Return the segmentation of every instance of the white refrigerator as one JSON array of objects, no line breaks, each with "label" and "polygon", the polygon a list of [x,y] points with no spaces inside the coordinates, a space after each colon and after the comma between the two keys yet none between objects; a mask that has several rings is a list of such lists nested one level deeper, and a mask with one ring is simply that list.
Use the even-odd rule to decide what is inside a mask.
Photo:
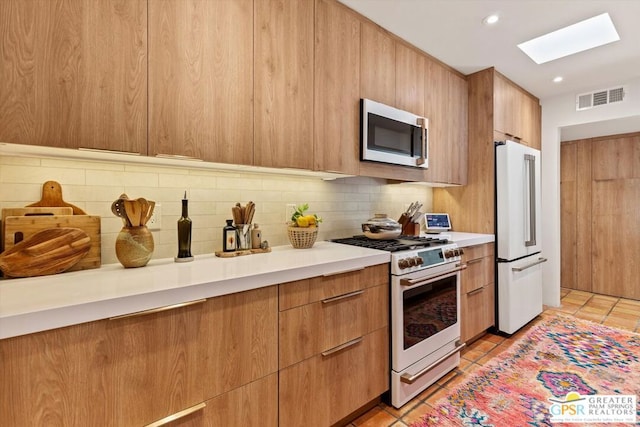
[{"label": "white refrigerator", "polygon": [[497,267],[496,326],[498,330],[511,335],[543,311],[542,286],[542,264],[547,260],[541,256],[541,242],[540,151],[514,141],[496,142],[496,255]]}]

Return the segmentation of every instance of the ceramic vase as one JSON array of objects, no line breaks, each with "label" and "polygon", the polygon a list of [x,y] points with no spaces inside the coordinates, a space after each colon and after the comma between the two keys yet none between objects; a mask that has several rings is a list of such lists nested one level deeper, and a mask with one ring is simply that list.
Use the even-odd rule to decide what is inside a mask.
[{"label": "ceramic vase", "polygon": [[123,227],[116,238],[116,255],[121,264],[127,268],[132,268],[145,266],[151,258],[154,250],[154,243],[153,236],[146,226],[139,226],[137,227]]}]

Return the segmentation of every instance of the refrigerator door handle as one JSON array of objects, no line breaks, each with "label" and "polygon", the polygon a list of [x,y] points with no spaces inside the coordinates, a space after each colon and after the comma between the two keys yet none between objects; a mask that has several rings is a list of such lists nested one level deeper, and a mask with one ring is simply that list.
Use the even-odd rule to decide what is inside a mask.
[{"label": "refrigerator door handle", "polygon": [[520,272],[545,262],[549,260],[545,258],[540,257],[542,258],[538,258],[538,260],[532,263],[522,267],[514,267],[513,266],[512,271],[516,272]]},{"label": "refrigerator door handle", "polygon": [[524,157],[527,167],[528,187],[528,212],[525,211],[527,215],[528,225],[528,235],[525,241],[525,246],[535,246],[536,244],[536,189],[535,164],[535,156],[530,154],[525,154]]}]

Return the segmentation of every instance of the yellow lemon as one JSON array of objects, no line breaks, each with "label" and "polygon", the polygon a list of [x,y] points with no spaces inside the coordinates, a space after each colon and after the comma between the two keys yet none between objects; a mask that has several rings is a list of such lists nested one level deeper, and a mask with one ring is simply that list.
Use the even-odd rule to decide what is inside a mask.
[{"label": "yellow lemon", "polygon": [[310,226],[312,226],[316,224],[316,220],[314,215],[307,215],[303,217],[307,220],[307,221]]},{"label": "yellow lemon", "polygon": [[309,227],[309,222],[307,217],[305,216],[301,216],[297,218],[296,221],[298,227]]}]

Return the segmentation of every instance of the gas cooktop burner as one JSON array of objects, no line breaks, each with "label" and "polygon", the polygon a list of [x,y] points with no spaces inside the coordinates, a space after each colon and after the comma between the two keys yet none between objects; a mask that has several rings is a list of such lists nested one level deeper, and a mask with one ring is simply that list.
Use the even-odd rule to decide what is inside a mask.
[{"label": "gas cooktop burner", "polygon": [[418,248],[434,247],[443,245],[449,243],[449,241],[445,239],[440,239],[407,235],[400,235],[397,239],[387,240],[379,240],[371,239],[362,235],[358,235],[348,238],[331,239],[332,242],[350,245],[393,252]]}]

